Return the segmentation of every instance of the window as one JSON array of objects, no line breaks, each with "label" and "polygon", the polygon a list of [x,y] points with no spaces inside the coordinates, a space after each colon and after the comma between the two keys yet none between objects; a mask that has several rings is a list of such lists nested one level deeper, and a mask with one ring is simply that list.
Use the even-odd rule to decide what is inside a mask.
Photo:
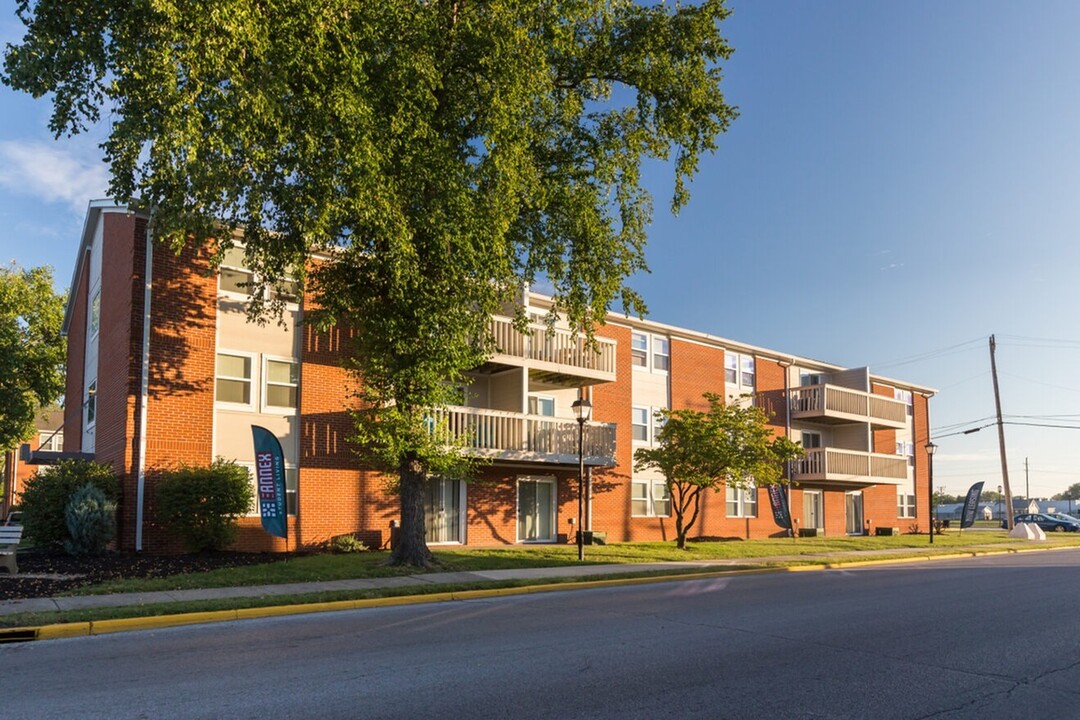
[{"label": "window", "polygon": [[39,450],[49,452],[57,452],[62,451],[64,435],[62,429],[55,432],[45,432],[39,434]]},{"label": "window", "polygon": [[657,371],[668,371],[670,366],[670,354],[669,339],[657,337],[654,336],[653,341],[654,352],[653,353],[653,369]]},{"label": "window", "polygon": [[898,505],[897,516],[900,518],[915,518],[915,495],[902,492],[898,494]]},{"label": "window", "polygon": [[267,359],[265,363],[265,374],[264,404],[266,408],[289,409],[295,409],[298,405],[298,364],[290,360]]},{"label": "window", "polygon": [[738,355],[733,353],[725,353],[725,382],[731,384],[737,384],[738,378]]},{"label": "window", "polygon": [[217,353],[217,367],[215,401],[220,402],[251,407],[252,403],[252,357],[245,355],[222,353]]},{"label": "window", "polygon": [[907,407],[907,414],[910,415],[913,413],[913,395],[911,391],[898,389],[894,389],[894,399],[904,402]]},{"label": "window", "polygon": [[802,447],[805,449],[816,449],[822,447],[822,438],[820,433],[816,432],[801,431],[801,437]]},{"label": "window", "polygon": [[631,515],[638,517],[668,517],[671,513],[671,503],[670,496],[666,482],[662,480],[635,480],[632,485]]},{"label": "window", "polygon": [[896,455],[906,455],[909,465],[914,465],[914,446],[912,442],[896,441]]},{"label": "window", "polygon": [[732,385],[737,385],[750,392],[754,389],[755,377],[755,360],[753,356],[729,352],[725,352],[725,382]]},{"label": "window", "polygon": [[635,406],[632,409],[632,436],[634,441],[648,442],[650,439],[650,408]]},{"label": "window", "polygon": [[90,383],[87,392],[87,398],[85,402],[85,425],[87,428],[91,427],[95,424],[96,416],[96,380]]},{"label": "window", "polygon": [[554,417],[555,413],[555,398],[544,396],[530,396],[528,400],[530,414],[548,417]]},{"label": "window", "polygon": [[631,342],[631,350],[632,364],[636,367],[648,368],[648,339],[647,335],[640,333],[632,333]]},{"label": "window", "polygon": [[[653,336],[643,333],[633,332],[631,336],[631,357],[633,367],[660,373],[667,373],[670,366],[670,342],[668,338],[663,336]],[[652,350],[650,354],[650,345]]]},{"label": "window", "polygon": [[252,295],[251,283],[255,280],[253,273],[245,267],[244,252],[242,248],[232,247],[224,252],[219,272],[219,288],[223,291],[245,295]]},{"label": "window", "polygon": [[804,387],[818,385],[824,383],[824,376],[820,373],[815,373],[804,370],[800,370],[800,386]]},{"label": "window", "polygon": [[[237,247],[231,247],[224,252],[219,270],[219,289],[225,292],[248,296],[253,294],[252,285],[256,279],[253,271],[247,268],[243,248]],[[270,297],[276,297],[288,302],[297,302],[299,298],[299,284],[293,279],[296,272],[292,269],[288,269],[286,276],[281,279],[279,290],[269,290]]]},{"label": "window", "polygon": [[751,389],[754,387],[755,377],[755,361],[752,356],[744,355],[741,358],[741,385],[746,388]]},{"label": "window", "polygon": [[726,489],[726,505],[728,517],[757,517],[757,488],[755,487],[744,489],[728,486]]},{"label": "window", "polygon": [[94,294],[90,304],[89,333],[90,340],[97,337],[100,329],[100,319],[101,297],[100,288]]}]

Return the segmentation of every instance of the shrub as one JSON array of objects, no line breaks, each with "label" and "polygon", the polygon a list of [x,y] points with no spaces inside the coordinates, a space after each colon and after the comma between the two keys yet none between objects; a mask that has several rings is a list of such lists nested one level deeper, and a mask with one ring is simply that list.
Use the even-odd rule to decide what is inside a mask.
[{"label": "shrub", "polygon": [[350,534],[346,534],[335,537],[327,543],[332,553],[341,554],[359,553],[368,551],[371,549],[354,535]]},{"label": "shrub", "polygon": [[219,459],[208,467],[182,466],[178,469],[165,471],[157,484],[155,495],[157,518],[166,529],[178,535],[190,551],[222,550],[236,539],[238,519],[253,507],[253,493],[247,469],[233,462]]},{"label": "shrub", "polygon": [[115,523],[114,516],[116,504],[108,499],[103,492],[92,484],[87,483],[73,494],[65,510],[66,525],[70,538],[65,544],[65,548],[70,555],[100,555],[115,535]]},{"label": "shrub", "polygon": [[119,498],[119,482],[110,467],[83,460],[63,460],[54,465],[43,468],[25,481],[20,497],[20,505],[25,534],[30,542],[40,545],[62,546],[71,539],[65,515],[66,509],[76,491],[88,484],[100,490],[109,501],[116,502]]}]

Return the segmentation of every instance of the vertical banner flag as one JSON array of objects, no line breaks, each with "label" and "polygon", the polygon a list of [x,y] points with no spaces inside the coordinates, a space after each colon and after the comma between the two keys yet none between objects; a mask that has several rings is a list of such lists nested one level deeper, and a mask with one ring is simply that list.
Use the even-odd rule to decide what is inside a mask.
[{"label": "vertical banner flag", "polygon": [[768,492],[774,520],[779,527],[790,531],[792,529],[790,514],[787,501],[787,497],[783,486],[776,484],[768,486]]},{"label": "vertical banner flag", "polygon": [[256,485],[262,526],[267,533],[273,536],[287,538],[287,516],[285,496],[286,491],[283,453],[278,439],[268,430],[262,427],[252,425],[255,459]]},{"label": "vertical banner flag", "polygon": [[978,502],[984,483],[979,482],[972,485],[969,489],[964,503],[961,521],[961,529],[967,528],[973,526],[975,520]]}]

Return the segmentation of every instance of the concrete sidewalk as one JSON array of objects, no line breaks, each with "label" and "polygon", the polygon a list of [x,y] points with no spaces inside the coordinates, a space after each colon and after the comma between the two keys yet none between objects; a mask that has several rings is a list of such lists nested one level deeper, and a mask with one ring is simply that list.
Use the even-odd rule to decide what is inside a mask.
[{"label": "concrete sidewalk", "polygon": [[809,561],[826,568],[881,560],[882,556],[898,562],[1013,552],[1018,550],[997,546],[960,548],[945,555],[928,553],[927,549],[913,548],[745,558],[683,562],[585,565],[484,571],[431,573],[383,578],[342,580],[253,586],[242,586],[102,595],[63,596],[0,601],[0,616],[28,612],[43,612],[104,607],[119,607],[217,599],[288,596],[337,591],[359,591],[382,588],[404,588],[456,583],[474,583],[481,588],[487,583],[512,579],[538,580],[594,577],[617,574],[699,570],[705,571],[735,568],[762,568],[779,563]]}]

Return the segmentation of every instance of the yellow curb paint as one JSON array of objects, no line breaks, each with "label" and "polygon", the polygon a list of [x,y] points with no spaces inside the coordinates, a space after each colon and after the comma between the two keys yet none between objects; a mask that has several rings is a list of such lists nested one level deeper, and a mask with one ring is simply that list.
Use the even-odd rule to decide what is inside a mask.
[{"label": "yellow curb paint", "polygon": [[61,638],[87,636],[91,634],[91,622],[75,622],[77,623],[57,624],[47,625],[37,628],[36,639],[41,640],[57,639]]},{"label": "yellow curb paint", "polygon": [[923,555],[886,559],[773,567],[728,568],[681,574],[592,580],[439,593],[264,607],[72,623],[4,629],[0,633],[10,633],[32,631],[38,640],[94,635],[126,631],[152,629],[193,624],[332,611],[408,605],[558,591],[712,578],[733,575],[745,575],[781,572],[805,572],[889,564],[920,562],[1013,553],[1073,549],[1079,546],[1008,548],[933,555]]},{"label": "yellow curb paint", "polygon": [[90,622],[90,634],[94,635],[135,630],[155,629],[192,624],[216,622],[235,619],[236,613],[232,610],[221,611],[201,612],[180,614],[94,621]]}]

